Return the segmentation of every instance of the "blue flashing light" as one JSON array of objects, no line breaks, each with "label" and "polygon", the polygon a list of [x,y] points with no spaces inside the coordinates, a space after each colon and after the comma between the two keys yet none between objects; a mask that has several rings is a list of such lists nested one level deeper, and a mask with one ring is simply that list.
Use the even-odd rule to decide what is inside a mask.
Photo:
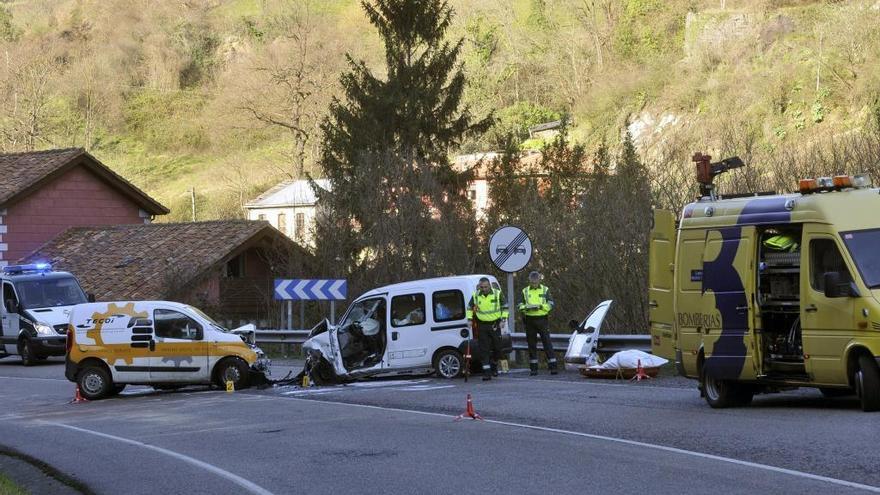
[{"label": "blue flashing light", "polygon": [[53,270],[49,263],[34,263],[36,264],[18,265],[10,265],[3,268],[3,272],[7,274],[20,274],[28,272],[44,272]]}]

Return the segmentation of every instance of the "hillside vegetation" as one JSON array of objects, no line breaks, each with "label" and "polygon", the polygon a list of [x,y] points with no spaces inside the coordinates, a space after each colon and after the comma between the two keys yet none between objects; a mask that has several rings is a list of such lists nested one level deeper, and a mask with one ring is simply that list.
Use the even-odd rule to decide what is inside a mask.
[{"label": "hillside vegetation", "polygon": [[[784,168],[811,164],[813,155],[822,151],[825,168],[850,169],[877,159],[876,127],[880,122],[880,1],[690,0],[450,0],[456,12],[450,36],[464,39],[462,58],[468,81],[464,99],[476,116],[495,115],[495,127],[463,144],[461,152],[499,149],[509,133],[530,147],[542,144],[528,139],[527,126],[563,117],[571,119],[570,138],[590,150],[620,142],[620,132],[627,127],[641,156],[651,169],[656,201],[675,207],[686,198],[690,154],[698,150],[743,156],[756,170],[736,178],[752,189],[764,185]],[[171,2],[140,0],[0,0],[0,92],[0,151],[82,146],[171,208],[170,220],[190,218],[190,188],[196,188],[198,219],[241,216],[243,203],[279,180],[315,170],[321,123],[333,98],[340,94],[339,75],[346,67],[346,53],[379,72],[384,67],[382,46],[357,2],[346,0],[191,0]]]}]

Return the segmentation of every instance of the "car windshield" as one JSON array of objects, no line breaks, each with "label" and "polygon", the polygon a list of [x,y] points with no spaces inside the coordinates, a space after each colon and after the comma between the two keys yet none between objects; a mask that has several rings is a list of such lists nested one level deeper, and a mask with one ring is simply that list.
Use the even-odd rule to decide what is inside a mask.
[{"label": "car windshield", "polygon": [[31,280],[19,281],[15,283],[16,290],[23,308],[27,309],[66,306],[78,304],[87,302],[87,297],[75,278],[71,277],[64,278],[43,278]]},{"label": "car windshield", "polygon": [[841,234],[846,245],[860,273],[865,284],[872,289],[880,287],[880,249],[880,229],[845,232]]},{"label": "car windshield", "polygon": [[219,330],[228,334],[229,330],[219,324],[212,318],[197,308],[188,305],[188,308],[205,320],[209,322],[213,326]]}]

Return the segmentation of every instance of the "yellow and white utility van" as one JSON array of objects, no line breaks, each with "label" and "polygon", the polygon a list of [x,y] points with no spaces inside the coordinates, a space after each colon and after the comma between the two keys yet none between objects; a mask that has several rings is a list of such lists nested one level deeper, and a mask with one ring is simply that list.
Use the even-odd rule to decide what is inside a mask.
[{"label": "yellow and white utility van", "polygon": [[88,399],[97,399],[119,393],[128,384],[147,384],[159,389],[176,388],[191,384],[216,384],[224,388],[230,380],[236,389],[246,387],[253,373],[268,373],[270,363],[263,352],[254,343],[254,331],[228,331],[197,308],[180,303],[161,301],[123,301],[115,302],[81,304],[74,307],[70,315],[65,374],[68,379],[77,383],[82,394]]},{"label": "yellow and white utility van", "polygon": [[[455,378],[462,374],[466,366],[465,357],[469,343],[472,357],[479,357],[478,342],[474,337],[465,311],[481,277],[488,277],[493,288],[501,288],[494,276],[487,275],[465,275],[412,281],[376,288],[365,293],[352,303],[338,325],[329,325],[326,320],[315,327],[303,347],[307,359],[305,370],[318,384],[369,376],[427,373],[433,371],[440,377]],[[501,328],[502,353],[512,351],[511,340],[505,325]]]},{"label": "yellow and white utility van", "polygon": [[827,397],[857,393],[864,411],[880,410],[880,228],[880,192],[861,175],[801,180],[799,194],[717,198],[711,185],[712,177],[723,170],[724,163],[708,164],[708,157],[697,155],[698,175],[706,197],[685,207],[677,226],[673,212],[656,210],[650,244],[649,299],[653,353],[675,361],[679,374],[699,380],[701,393],[713,408],[749,404],[754,394],[804,386],[819,388]]}]

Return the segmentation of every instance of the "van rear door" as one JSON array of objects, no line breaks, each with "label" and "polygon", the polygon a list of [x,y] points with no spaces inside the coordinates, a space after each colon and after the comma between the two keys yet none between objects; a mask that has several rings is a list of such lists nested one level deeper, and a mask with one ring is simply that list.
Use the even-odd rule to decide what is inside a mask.
[{"label": "van rear door", "polygon": [[703,258],[701,318],[703,324],[706,361],[704,365],[711,376],[717,379],[755,379],[760,373],[760,361],[755,359],[756,340],[754,330],[754,308],[756,277],[756,229],[753,225],[708,230]]},{"label": "van rear door", "polygon": [[650,234],[649,255],[649,308],[650,330],[652,337],[652,353],[672,361],[674,359],[676,339],[674,324],[673,295],[674,265],[674,258],[676,238],[675,216],[673,212],[666,210],[655,209],[653,213],[653,227]]}]

